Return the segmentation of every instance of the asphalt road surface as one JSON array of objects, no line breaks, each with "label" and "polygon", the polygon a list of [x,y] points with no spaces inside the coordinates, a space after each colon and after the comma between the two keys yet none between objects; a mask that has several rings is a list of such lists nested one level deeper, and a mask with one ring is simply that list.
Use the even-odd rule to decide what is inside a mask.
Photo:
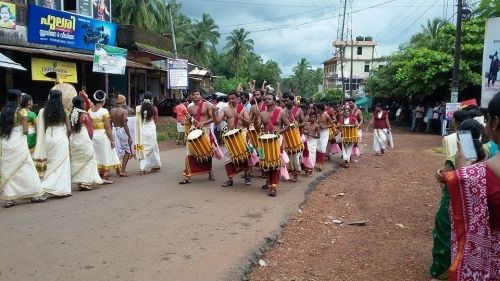
[{"label": "asphalt road surface", "polygon": [[[255,178],[251,186],[245,186],[241,178],[235,178],[235,187],[223,188],[219,185],[227,179],[221,161],[214,159],[215,182],[210,182],[207,175],[194,177],[191,185],[178,185],[183,168],[185,149],[179,148],[161,152],[163,167],[159,173],[139,177],[137,161],[132,161],[127,170],[133,175],[129,178],[113,178],[115,183],[87,192],[74,192],[71,198],[54,199],[42,204],[23,204],[7,209],[0,208],[0,281],[21,280],[25,281],[56,280],[100,281],[115,280],[236,280],[240,277],[242,264],[248,263],[248,257],[269,237],[279,232],[281,223],[290,215],[297,212],[309,184],[319,173],[312,178],[301,177],[299,183],[280,183],[277,197],[271,198],[260,188],[264,180]],[[328,164],[330,171],[333,164]]]}]

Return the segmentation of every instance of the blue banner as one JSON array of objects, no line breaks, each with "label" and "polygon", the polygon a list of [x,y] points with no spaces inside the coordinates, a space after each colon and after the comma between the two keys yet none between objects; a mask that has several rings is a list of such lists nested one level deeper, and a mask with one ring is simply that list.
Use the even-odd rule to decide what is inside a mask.
[{"label": "blue banner", "polygon": [[45,8],[34,5],[29,5],[28,38],[28,42],[33,43],[89,50],[95,51],[95,44],[101,44],[115,46],[116,42],[117,25],[112,23],[101,21],[71,13]]}]

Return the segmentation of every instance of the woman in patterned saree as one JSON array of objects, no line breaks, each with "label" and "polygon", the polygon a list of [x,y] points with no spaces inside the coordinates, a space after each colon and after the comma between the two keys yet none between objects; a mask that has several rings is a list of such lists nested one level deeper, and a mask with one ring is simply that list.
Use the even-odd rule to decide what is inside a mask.
[{"label": "woman in patterned saree", "polygon": [[[496,156],[487,161],[468,166],[460,148],[456,160],[457,170],[445,174],[446,181],[450,195],[452,227],[452,253],[451,265],[449,270],[450,280],[456,280],[461,281],[470,280],[487,281],[500,280],[500,155]],[[498,144],[500,140],[500,92],[491,99],[488,108],[488,117],[487,129],[490,133],[491,139]]]}]

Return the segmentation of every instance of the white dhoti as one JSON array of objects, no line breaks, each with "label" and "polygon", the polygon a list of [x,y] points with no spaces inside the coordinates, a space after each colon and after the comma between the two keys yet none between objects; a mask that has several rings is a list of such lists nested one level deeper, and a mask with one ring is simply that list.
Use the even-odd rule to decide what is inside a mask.
[{"label": "white dhoti", "polygon": [[86,127],[82,126],[80,132],[72,134],[70,138],[70,147],[71,179],[73,183],[92,185],[95,184],[102,184],[103,182],[98,172],[93,143],[88,134]]},{"label": "white dhoti", "polygon": [[99,171],[108,171],[119,168],[121,167],[121,163],[115,149],[111,147],[111,143],[106,134],[104,129],[94,129],[93,138],[92,140],[96,158],[97,166]]},{"label": "white dhoti", "polygon": [[374,129],[373,148],[374,152],[376,153],[380,153],[382,149],[385,150],[386,150],[387,135],[387,129]]},{"label": "white dhoti", "polygon": [[287,165],[289,172],[300,174],[302,169],[301,168],[301,156],[302,152],[298,153],[292,154],[289,155],[289,161]]},{"label": "white dhoti", "polygon": [[0,141],[1,145],[0,168],[0,189],[3,189],[2,198],[6,200],[12,200],[26,198],[31,198],[40,196],[44,194],[38,174],[30,154],[27,143],[26,135],[24,135],[22,126],[18,126],[13,128],[9,139],[3,137]]},{"label": "white dhoti", "polygon": [[43,178],[41,181],[41,186],[45,192],[58,196],[62,196],[71,194],[71,171],[69,147],[69,142],[65,125],[61,125],[57,126],[51,126],[46,129],[45,136],[45,147],[47,155],[47,169]]},{"label": "white dhoti", "polygon": [[311,137],[308,137],[307,140],[307,146],[309,154],[309,167],[306,168],[313,169],[316,163],[316,153],[319,139]]},{"label": "white dhoti", "polygon": [[121,157],[125,155],[126,153],[131,154],[131,147],[128,142],[128,136],[126,133],[125,129],[122,127],[113,127],[113,137],[115,141],[115,149],[118,156]]},{"label": "white dhoti", "polygon": [[184,124],[181,122],[176,122],[176,126],[178,134],[179,133],[184,133],[185,129],[184,128]]},{"label": "white dhoti", "polygon": [[137,132],[140,139],[141,149],[143,149],[143,153],[140,153],[139,158],[139,164],[141,172],[146,171],[153,169],[157,169],[161,168],[161,164],[159,147],[157,141],[156,126],[153,120],[145,122],[141,124],[141,128]]},{"label": "white dhoti", "polygon": [[320,138],[318,139],[317,150],[318,152],[322,153],[326,153],[327,149],[328,142],[329,138],[329,129],[327,128],[325,129],[321,129],[320,132]]},{"label": "white dhoti", "polygon": [[351,158],[354,145],[355,144],[349,143],[342,143],[342,147],[343,159],[345,161],[350,161]]}]

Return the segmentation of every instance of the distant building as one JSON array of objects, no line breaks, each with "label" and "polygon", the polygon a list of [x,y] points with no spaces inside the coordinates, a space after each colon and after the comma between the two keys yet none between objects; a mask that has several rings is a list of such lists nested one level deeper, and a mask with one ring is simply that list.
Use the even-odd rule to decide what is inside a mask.
[{"label": "distant building", "polygon": [[[355,41],[344,41],[337,39],[333,44],[335,52],[333,57],[323,62],[324,68],[324,74],[323,85],[325,89],[332,88],[342,88],[343,83],[346,91],[349,91],[350,81],[349,81],[352,63],[352,83],[353,91],[357,91],[374,69],[383,67],[385,63],[385,60],[377,54],[377,42],[371,37],[357,37]],[[344,84],[342,81],[341,64],[343,64]]]}]

